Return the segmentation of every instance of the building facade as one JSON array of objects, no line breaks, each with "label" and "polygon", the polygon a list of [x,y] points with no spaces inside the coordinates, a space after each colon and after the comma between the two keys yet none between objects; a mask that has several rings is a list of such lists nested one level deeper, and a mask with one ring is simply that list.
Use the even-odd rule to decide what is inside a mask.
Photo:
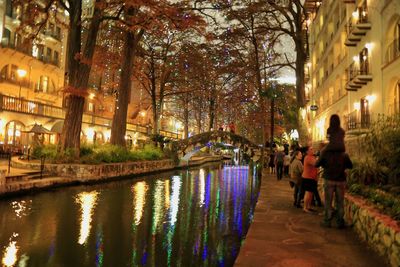
[{"label": "building facade", "polygon": [[[23,16],[22,7],[12,3],[12,0],[0,0],[0,148],[12,148],[20,151],[30,145],[34,138],[35,134],[39,134],[43,143],[57,143],[62,129],[65,115],[64,90],[66,73],[66,55],[68,30],[66,26],[68,21],[67,15],[60,11],[51,16],[33,41],[26,39],[21,32],[21,16]],[[81,135],[82,141],[90,143],[103,143],[109,140],[115,101],[115,98],[112,91],[103,89],[96,79],[91,79],[88,88],[89,95],[86,100]],[[149,119],[151,115],[146,112],[147,106],[141,110],[140,104],[133,100],[128,110],[127,137],[128,143],[133,143],[139,139],[145,139],[149,131]],[[164,131],[160,133],[172,138],[180,137],[172,132]],[[137,99],[133,93],[131,99]],[[35,127],[41,124],[41,128]]]},{"label": "building facade", "polygon": [[335,113],[340,116],[343,128],[349,132],[366,129],[383,115],[390,115],[400,113],[400,2],[395,0],[326,0],[314,2],[317,7],[313,9],[307,22],[309,29],[310,59],[306,67],[306,96],[308,100],[307,106],[302,115],[308,126],[308,130],[314,142],[325,141],[330,116]]}]

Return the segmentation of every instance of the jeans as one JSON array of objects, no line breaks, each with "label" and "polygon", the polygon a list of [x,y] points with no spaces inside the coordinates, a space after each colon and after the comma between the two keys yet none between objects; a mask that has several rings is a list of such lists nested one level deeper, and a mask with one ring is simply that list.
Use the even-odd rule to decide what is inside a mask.
[{"label": "jeans", "polygon": [[280,180],[282,179],[283,173],[283,162],[277,162],[276,167],[277,179]]},{"label": "jeans", "polygon": [[299,204],[300,206],[301,201],[304,197],[304,190],[302,190],[302,185],[301,187],[302,181],[301,177],[298,182],[299,183],[295,183],[294,188],[294,205],[298,206]]},{"label": "jeans", "polygon": [[326,223],[330,223],[332,219],[334,210],[332,206],[333,195],[335,194],[336,219],[337,225],[342,227],[344,224],[344,198],[345,188],[346,182],[331,181],[325,179],[324,182],[325,205],[324,210],[324,220]]}]

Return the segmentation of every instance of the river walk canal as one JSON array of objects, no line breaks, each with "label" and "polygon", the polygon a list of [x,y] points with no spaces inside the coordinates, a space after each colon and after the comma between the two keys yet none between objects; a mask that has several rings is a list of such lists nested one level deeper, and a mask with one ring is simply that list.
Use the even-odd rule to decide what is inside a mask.
[{"label": "river walk canal", "polygon": [[253,166],[208,165],[194,169],[163,173],[120,181],[87,186],[68,187],[0,201],[0,254],[2,266],[187,266],[232,266],[238,254],[242,240],[245,236],[250,224],[259,190],[260,180]]}]

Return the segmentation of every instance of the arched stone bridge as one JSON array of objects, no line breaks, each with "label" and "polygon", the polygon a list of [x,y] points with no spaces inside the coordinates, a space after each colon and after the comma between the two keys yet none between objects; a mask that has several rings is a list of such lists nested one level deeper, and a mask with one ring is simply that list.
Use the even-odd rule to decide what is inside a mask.
[{"label": "arched stone bridge", "polygon": [[242,149],[244,153],[252,157],[254,161],[258,161],[260,157],[261,153],[261,148],[246,138],[242,136],[229,132],[221,131],[213,131],[211,132],[207,132],[195,135],[190,138],[172,142],[172,149],[177,152],[179,158],[181,159],[188,153],[205,146],[210,143],[223,143],[230,144],[235,147]]}]

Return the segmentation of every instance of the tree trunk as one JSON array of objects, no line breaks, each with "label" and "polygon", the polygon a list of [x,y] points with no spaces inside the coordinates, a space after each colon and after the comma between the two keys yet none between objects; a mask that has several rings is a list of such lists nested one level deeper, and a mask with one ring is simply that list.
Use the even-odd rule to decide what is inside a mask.
[{"label": "tree trunk", "polygon": [[129,101],[129,92],[130,92],[132,83],[131,78],[134,57],[135,55],[135,49],[134,45],[135,41],[135,33],[128,31],[125,34],[125,40],[124,44],[122,60],[121,69],[120,82],[118,94],[115,105],[114,114],[112,124],[110,142],[111,144],[126,147],[126,141],[125,137],[126,133],[126,129],[127,113]]},{"label": "tree trunk", "polygon": [[275,99],[273,95],[272,94],[271,101],[271,112],[270,121],[271,119],[270,126],[270,151],[272,151],[272,147],[274,139],[274,121],[275,110],[274,112],[275,106]]},{"label": "tree trunk", "polygon": [[[84,108],[85,97],[91,66],[88,62],[91,62],[94,53],[97,35],[101,21],[101,12],[96,6],[94,12],[88,32],[86,43],[81,58],[77,57],[81,51],[81,23],[82,1],[77,0],[75,1],[70,1],[70,31],[68,37],[68,49],[67,53],[68,59],[68,87],[70,90],[66,100],[68,104],[62,132],[60,139],[60,144],[59,148],[61,153],[65,153],[66,149],[74,149],[74,157],[78,158],[80,150],[80,136],[82,124],[82,119]],[[78,93],[80,91],[83,93]]]},{"label": "tree trunk", "polygon": [[305,102],[304,78],[305,76],[304,71],[304,67],[307,57],[305,53],[303,45],[304,45],[303,42],[299,41],[297,42],[296,43],[296,47],[297,53],[295,65],[296,65],[296,94],[298,107],[304,107],[306,103]]},{"label": "tree trunk", "polygon": [[210,97],[209,98],[209,131],[212,131],[214,127],[215,111],[215,85],[213,85],[213,86]]},{"label": "tree trunk", "polygon": [[184,98],[184,130],[185,138],[186,140],[189,136],[189,94],[190,93],[186,92]]}]

